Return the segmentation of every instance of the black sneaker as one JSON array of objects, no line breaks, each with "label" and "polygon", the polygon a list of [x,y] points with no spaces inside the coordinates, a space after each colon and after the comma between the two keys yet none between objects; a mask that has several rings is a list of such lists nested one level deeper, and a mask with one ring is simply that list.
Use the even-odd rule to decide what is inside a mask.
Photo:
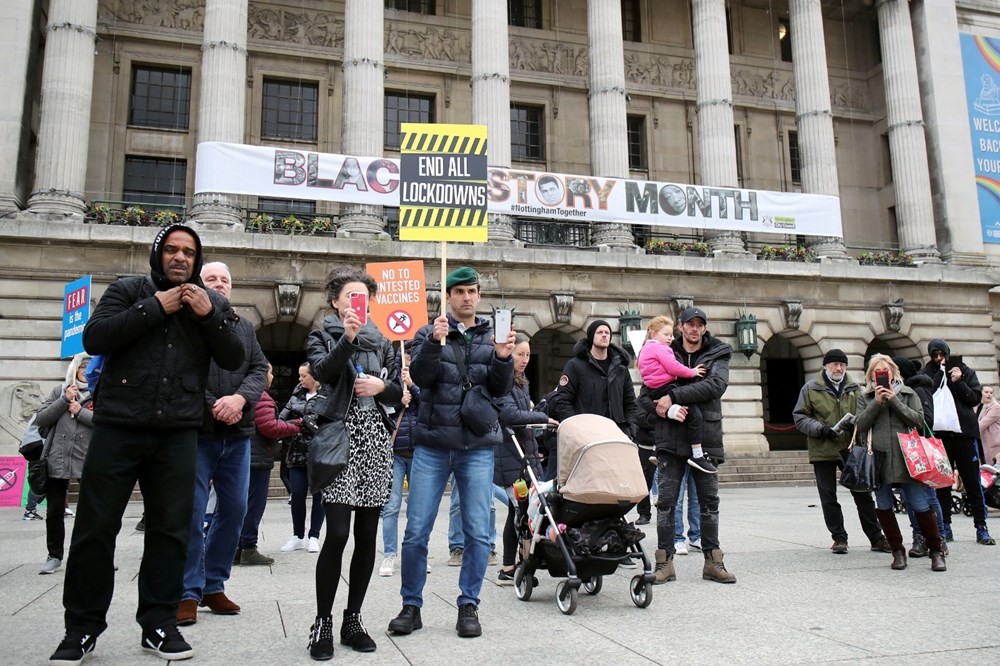
[{"label": "black sneaker", "polygon": [[50,664],[80,664],[94,649],[96,645],[96,635],[69,631],[50,658]]},{"label": "black sneaker", "polygon": [[137,532],[144,532],[145,530],[144,514],[140,519],[135,526],[134,530]]},{"label": "black sneaker", "polygon": [[184,660],[193,657],[193,649],[184,639],[175,625],[167,625],[163,627],[143,631],[141,643],[142,649],[167,660]]},{"label": "black sneaker", "polygon": [[45,519],[34,510],[26,510],[23,515],[22,518],[23,521],[40,521]]},{"label": "black sneaker", "polygon": [[414,631],[422,628],[420,608],[413,605],[404,605],[397,617],[390,621],[388,627],[388,631],[394,634],[408,635]]},{"label": "black sneaker", "polygon": [[514,570],[508,571],[510,572],[500,569],[497,575],[497,584],[501,586],[510,586],[514,584]]},{"label": "black sneaker", "polygon": [[459,606],[456,628],[459,637],[479,637],[482,633],[482,629],[478,617],[478,613],[476,605],[470,603]]},{"label": "black sneaker", "polygon": [[717,470],[716,466],[703,457],[691,458],[687,459],[688,465],[701,472],[709,474],[717,474]]}]

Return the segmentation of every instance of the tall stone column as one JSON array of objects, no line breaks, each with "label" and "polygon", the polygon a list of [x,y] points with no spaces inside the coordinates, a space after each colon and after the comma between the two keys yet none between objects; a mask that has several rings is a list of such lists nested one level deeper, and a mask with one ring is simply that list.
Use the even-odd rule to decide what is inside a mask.
[{"label": "tall stone column", "polygon": [[[832,111],[825,44],[821,0],[790,0],[790,19],[794,28],[791,33],[796,97],[796,116],[801,164],[802,189],[807,193],[840,196],[836,158]],[[835,237],[820,237],[812,240],[810,246],[819,256],[829,260],[848,260],[843,239]]]},{"label": "tall stone column", "polygon": [[954,263],[981,264],[985,262],[983,237],[978,206],[968,114],[956,111],[955,100],[966,100],[966,92],[963,77],[959,75],[963,68],[956,9],[954,0],[918,0],[910,3],[923,109],[928,129],[926,133],[934,208],[940,251],[944,260]]},{"label": "tall stone column", "polygon": [[50,0],[42,79],[41,102],[34,188],[27,205],[32,213],[62,215],[81,215],[86,209],[85,188],[95,56],[97,0]]},{"label": "tall stone column", "polygon": [[[378,157],[383,156],[384,86],[384,3],[367,0],[345,0],[344,78],[342,130],[342,151],[348,155]],[[342,216],[337,235],[345,237],[385,237],[382,206],[346,204],[341,207]]]},{"label": "tall stone column", "polygon": [[36,90],[34,82],[40,58],[34,56],[37,45],[35,35],[37,18],[40,14],[41,3],[34,0],[8,0],[0,5],[0,21],[5,26],[7,65],[0,70],[0,88],[5,92],[0,99],[0,214],[18,211],[26,205],[28,184],[25,175],[31,172],[29,161],[31,154],[30,146],[31,102]]},{"label": "tall stone column", "polygon": [[[472,123],[486,125],[488,134],[488,160],[490,165],[507,168],[511,166],[510,99],[509,52],[506,3],[492,0],[472,0]],[[515,241],[513,225],[508,215],[489,214],[489,241],[502,243]]]},{"label": "tall stone column", "polygon": [[[202,50],[202,61],[199,110],[198,115],[198,143],[213,141],[239,143],[244,142],[244,125],[246,93],[248,0],[206,0]],[[243,227],[238,199],[235,195],[220,193],[203,193],[194,195],[190,221],[196,226],[203,225],[221,226],[235,230]]]},{"label": "tall stone column", "polygon": [[[738,177],[735,144],[733,106],[725,10],[725,0],[692,0],[693,23],[701,181],[706,185],[729,187],[738,187]],[[733,231],[706,231],[705,236],[715,255],[746,255],[746,250],[741,234]]]},{"label": "tall stone column", "polygon": [[[625,75],[622,24],[620,0],[588,0],[589,87],[590,153],[593,174],[603,177],[627,178],[629,174],[628,161]],[[630,248],[634,246],[633,235],[628,225],[616,223],[595,223],[591,244],[619,248]]]},{"label": "tall stone column", "polygon": [[908,0],[878,0],[876,5],[881,41],[889,139],[896,200],[896,212],[899,242],[902,250],[911,255],[916,262],[939,262],[934,223],[930,178],[909,5]]}]

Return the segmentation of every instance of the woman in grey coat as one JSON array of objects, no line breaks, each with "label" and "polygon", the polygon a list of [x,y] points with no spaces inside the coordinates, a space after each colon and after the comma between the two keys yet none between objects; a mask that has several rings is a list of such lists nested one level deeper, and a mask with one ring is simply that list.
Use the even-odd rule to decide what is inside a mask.
[{"label": "woman in grey coat", "polygon": [[[858,397],[856,426],[857,444],[862,447],[869,437],[876,455],[879,486],[875,491],[876,513],[893,553],[892,569],[901,570],[907,567],[906,554],[902,537],[893,508],[893,486],[899,487],[906,503],[913,509],[930,551],[932,571],[945,571],[946,567],[936,515],[929,505],[923,484],[913,480],[908,471],[897,435],[923,426],[923,412],[920,399],[912,389],[904,384],[897,366],[890,357],[876,353],[869,362],[864,390]],[[875,379],[877,372],[888,372],[889,387],[879,386]]]},{"label": "woman in grey coat", "polygon": [[65,511],[70,480],[80,479],[92,429],[93,399],[86,380],[85,373],[90,357],[83,352],[73,357],[67,370],[65,382],[54,388],[37,413],[35,421],[39,427],[48,429],[43,454],[47,459],[48,480],[46,486],[47,505],[46,528],[48,556],[39,573],[50,574],[60,569],[64,552],[65,530]]}]

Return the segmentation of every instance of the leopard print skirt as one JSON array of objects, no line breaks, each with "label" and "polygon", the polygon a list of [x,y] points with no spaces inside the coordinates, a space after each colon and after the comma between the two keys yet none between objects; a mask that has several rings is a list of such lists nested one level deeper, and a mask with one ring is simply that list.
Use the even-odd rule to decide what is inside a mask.
[{"label": "leopard print skirt", "polygon": [[387,502],[391,488],[393,459],[389,433],[378,409],[361,410],[356,400],[349,409],[346,420],[350,442],[350,449],[347,467],[321,492],[324,504],[336,503],[359,507],[381,507]]}]

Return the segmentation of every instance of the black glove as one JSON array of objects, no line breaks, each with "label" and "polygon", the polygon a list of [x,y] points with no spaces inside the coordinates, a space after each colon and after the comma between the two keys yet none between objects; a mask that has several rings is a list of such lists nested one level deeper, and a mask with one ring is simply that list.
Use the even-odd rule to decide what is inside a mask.
[{"label": "black glove", "polygon": [[824,425],[822,428],[820,435],[823,439],[827,439],[834,440],[839,438],[840,434],[836,431],[830,426]]}]

